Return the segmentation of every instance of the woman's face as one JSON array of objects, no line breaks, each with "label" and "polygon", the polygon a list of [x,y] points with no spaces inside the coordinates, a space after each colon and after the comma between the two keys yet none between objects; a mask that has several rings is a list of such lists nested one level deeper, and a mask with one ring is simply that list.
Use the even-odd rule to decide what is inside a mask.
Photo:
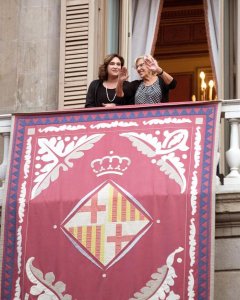
[{"label": "woman's face", "polygon": [[136,69],[140,77],[143,79],[148,75],[149,75],[149,70],[145,64],[144,59],[140,58],[141,59],[137,60],[136,65]]},{"label": "woman's face", "polygon": [[122,68],[120,59],[118,57],[114,57],[110,62],[108,65],[107,69],[108,77],[110,76],[111,77],[117,77],[119,74],[119,72],[121,69]]}]

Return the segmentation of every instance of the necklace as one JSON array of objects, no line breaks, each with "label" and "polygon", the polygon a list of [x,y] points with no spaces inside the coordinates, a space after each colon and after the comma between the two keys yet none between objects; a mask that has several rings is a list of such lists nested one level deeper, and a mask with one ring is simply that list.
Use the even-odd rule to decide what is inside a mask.
[{"label": "necklace", "polygon": [[113,99],[110,99],[108,94],[107,87],[105,87],[106,91],[106,95],[109,102],[113,102],[115,100],[116,96],[116,91],[114,96]]}]

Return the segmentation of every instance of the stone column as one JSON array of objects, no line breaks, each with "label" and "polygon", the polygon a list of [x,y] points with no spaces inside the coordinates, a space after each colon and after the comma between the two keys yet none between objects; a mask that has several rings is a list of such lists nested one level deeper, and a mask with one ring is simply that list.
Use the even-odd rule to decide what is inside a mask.
[{"label": "stone column", "polygon": [[60,10],[61,0],[47,0],[31,1],[23,0],[19,1],[11,0],[6,1],[0,1],[0,34],[1,38],[0,47],[0,111],[2,113],[41,111],[52,110],[57,109],[58,93],[59,53],[60,19]]}]

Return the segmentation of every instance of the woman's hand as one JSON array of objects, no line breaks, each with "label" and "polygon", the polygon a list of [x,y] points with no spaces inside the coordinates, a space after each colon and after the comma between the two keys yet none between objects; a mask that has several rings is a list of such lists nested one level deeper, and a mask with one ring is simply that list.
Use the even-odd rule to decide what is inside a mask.
[{"label": "woman's hand", "polygon": [[127,80],[129,76],[128,73],[128,71],[126,67],[122,67],[120,71],[119,72],[117,84],[116,89],[116,93],[117,97],[124,97],[123,84],[123,82]]},{"label": "woman's hand", "polygon": [[102,103],[103,106],[107,108],[110,107],[114,107],[117,105],[114,103]]},{"label": "woman's hand", "polygon": [[144,57],[144,61],[147,67],[152,71],[160,75],[163,80],[166,83],[164,84],[169,84],[173,81],[173,77],[165,71],[160,67],[159,68],[158,62],[150,55],[148,55]]},{"label": "woman's hand", "polygon": [[122,67],[120,71],[119,72],[118,80],[121,82],[126,81],[128,78],[129,77],[127,68],[126,67]]},{"label": "woman's hand", "polygon": [[150,55],[148,55],[144,57],[144,61],[148,69],[152,71],[153,72],[157,73],[161,73],[162,72],[162,68],[159,67],[158,62]]}]

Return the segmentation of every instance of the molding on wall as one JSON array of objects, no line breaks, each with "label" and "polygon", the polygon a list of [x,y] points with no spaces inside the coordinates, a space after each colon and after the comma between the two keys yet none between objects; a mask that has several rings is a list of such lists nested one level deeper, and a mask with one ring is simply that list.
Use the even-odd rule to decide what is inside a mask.
[{"label": "molding on wall", "polygon": [[227,237],[240,237],[240,193],[227,193],[229,194],[223,193],[225,194],[217,194],[216,197],[216,238]]}]

